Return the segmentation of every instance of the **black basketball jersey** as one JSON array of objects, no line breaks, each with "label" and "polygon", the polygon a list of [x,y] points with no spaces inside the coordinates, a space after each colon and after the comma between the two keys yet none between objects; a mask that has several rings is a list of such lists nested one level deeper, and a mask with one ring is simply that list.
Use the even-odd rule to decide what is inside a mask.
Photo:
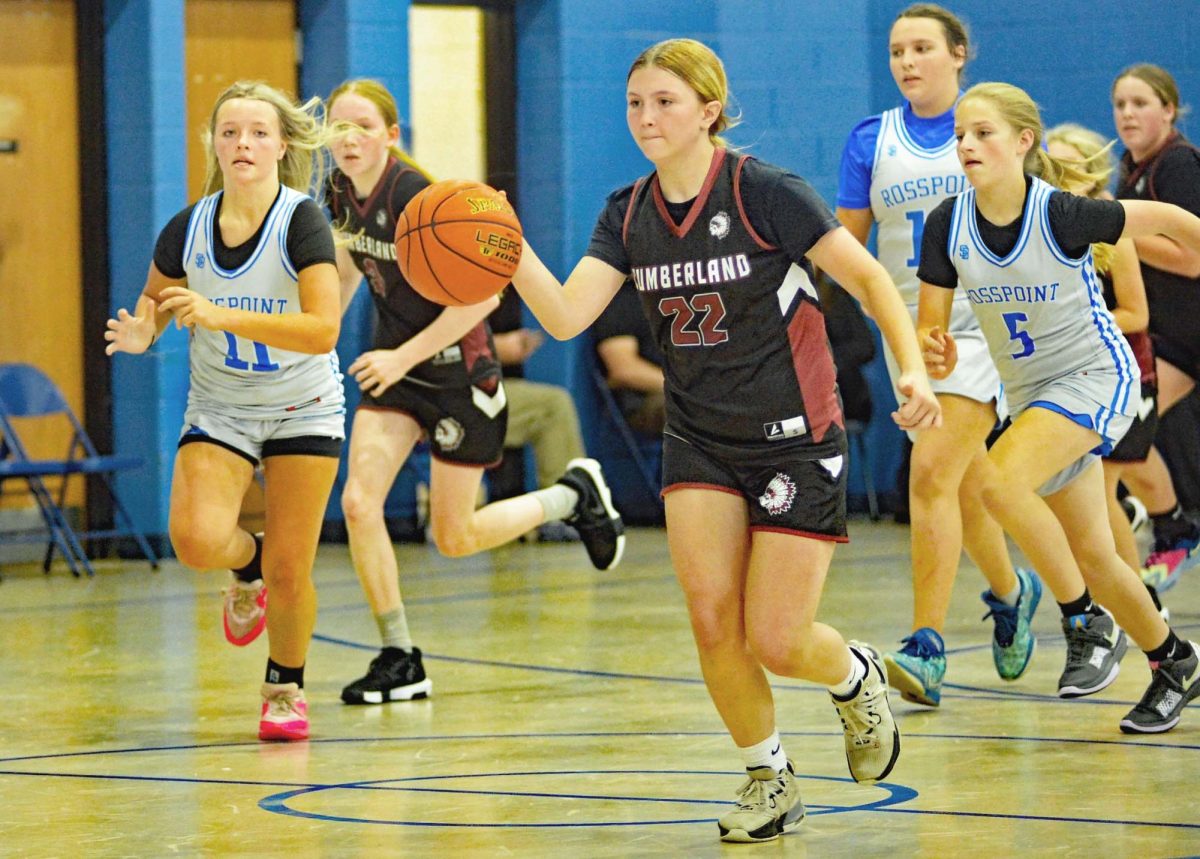
[{"label": "black basketball jersey", "polygon": [[[396,220],[409,200],[430,183],[418,170],[392,157],[376,186],[365,200],[357,200],[351,180],[339,171],[334,171],[330,180],[329,206],[336,226],[352,239],[348,249],[356,266],[366,278],[376,310],[374,348],[391,349],[410,339],[432,323],[445,308],[419,295],[404,278],[396,262],[394,239]],[[485,389],[493,388],[500,376],[500,366],[487,322],[481,322],[458,343],[447,348],[411,370],[405,380],[420,385],[439,387],[457,387],[470,383]]]},{"label": "black basketball jersey", "polygon": [[[682,223],[672,220],[655,174],[634,184],[624,218],[623,235],[632,280],[664,357],[668,427],[688,438],[740,447],[767,443],[805,449],[803,454],[812,458],[830,455],[839,448],[843,422],[832,356],[809,262],[765,241],[746,215],[738,184],[748,156],[736,157],[718,149],[703,187]],[[797,213],[810,225],[817,219],[834,225],[829,210]]]}]

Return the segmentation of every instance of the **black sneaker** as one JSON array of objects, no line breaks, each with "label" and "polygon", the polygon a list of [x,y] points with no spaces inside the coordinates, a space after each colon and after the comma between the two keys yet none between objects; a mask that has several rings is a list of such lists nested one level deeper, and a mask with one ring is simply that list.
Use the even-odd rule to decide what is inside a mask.
[{"label": "black sneaker", "polygon": [[611,493],[604,479],[600,465],[595,459],[579,458],[570,461],[566,472],[557,482],[575,490],[579,497],[574,512],[565,521],[577,530],[592,563],[599,570],[612,569],[620,562],[625,544],[624,526],[621,517],[612,504]]},{"label": "black sneaker", "polygon": [[1159,733],[1171,730],[1179,722],[1181,710],[1190,701],[1200,695],[1200,656],[1195,643],[1190,643],[1191,655],[1181,659],[1168,659],[1156,664],[1151,662],[1152,678],[1148,688],[1139,702],[1121,721],[1120,728],[1123,733]]},{"label": "black sneaker", "polygon": [[367,674],[349,685],[342,690],[341,698],[344,703],[357,705],[366,704],[380,704],[390,702],[425,698],[431,693],[431,682],[426,676],[422,662],[422,655],[419,648],[413,648],[412,653],[396,648],[384,648],[379,655],[371,661]]},{"label": "black sneaker", "polygon": [[1106,613],[1099,615],[1077,615],[1061,620],[1067,643],[1067,656],[1066,663],[1058,684],[1058,696],[1064,698],[1074,698],[1093,694],[1105,688],[1115,680],[1120,670],[1120,662],[1128,646],[1127,636],[1110,615]]}]

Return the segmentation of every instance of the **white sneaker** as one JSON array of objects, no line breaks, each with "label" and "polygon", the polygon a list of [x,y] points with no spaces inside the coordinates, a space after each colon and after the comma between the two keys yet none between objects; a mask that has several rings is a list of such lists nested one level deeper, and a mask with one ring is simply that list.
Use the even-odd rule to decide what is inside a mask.
[{"label": "white sneaker", "polygon": [[846,701],[830,695],[843,725],[846,757],[851,774],[858,783],[872,783],[883,779],[891,772],[900,752],[900,739],[887,696],[887,677],[879,651],[870,645],[852,640],[849,644],[853,655],[866,664],[866,674],[857,693]]},{"label": "white sneaker", "polygon": [[748,770],[748,778],[739,790],[736,808],[719,819],[718,823],[721,840],[733,842],[754,842],[769,841],[799,826],[805,815],[805,808],[801,799],[792,764],[789,760],[786,769],[779,772],[767,765]]}]

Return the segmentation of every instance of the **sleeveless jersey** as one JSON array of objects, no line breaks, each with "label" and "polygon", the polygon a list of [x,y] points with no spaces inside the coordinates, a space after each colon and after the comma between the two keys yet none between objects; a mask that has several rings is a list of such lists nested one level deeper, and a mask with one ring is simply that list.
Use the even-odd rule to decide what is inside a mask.
[{"label": "sleeveless jersey", "polygon": [[1115,371],[1118,379],[1109,409],[1120,414],[1131,415],[1138,393],[1136,364],[1126,341],[1106,307],[1089,248],[1080,259],[1068,259],[1053,237],[1046,204],[1055,188],[1034,177],[1027,196],[1019,239],[1007,257],[997,257],[984,243],[978,232],[974,189],[957,197],[951,217],[947,251],[981,326],[1015,414],[1029,404],[1047,381],[1090,371]]},{"label": "sleeveless jersey", "polygon": [[688,439],[740,448],[765,443],[787,443],[791,454],[810,459],[830,455],[841,443],[843,420],[835,382],[836,375],[820,306],[807,262],[792,259],[756,234],[745,214],[738,188],[740,171],[747,157],[736,158],[718,149],[704,185],[682,224],[676,225],[668,211],[655,173],[635,184],[624,220],[623,235],[633,282],[663,356],[668,430]]},{"label": "sleeveless jersey", "polygon": [[[336,414],[344,411],[343,389],[336,351],[315,355],[281,349],[221,331],[210,331],[195,325],[190,331],[190,375],[189,406],[210,406],[231,417],[265,420]],[[301,313],[297,275],[286,251],[288,229],[294,209],[308,196],[284,186],[266,216],[258,245],[249,259],[234,272],[221,269],[213,252],[217,210],[222,191],[200,200],[193,209],[182,252],[188,287],[218,305],[262,314]]]},{"label": "sleeveless jersey", "polygon": [[[876,144],[870,190],[871,210],[877,225],[877,256],[897,286],[914,320],[919,297],[918,264],[925,219],[942,200],[965,191],[969,186],[956,155],[956,139],[952,136],[942,145],[932,149],[925,149],[911,137],[904,124],[903,108],[897,107],[883,113]],[[955,295],[950,331],[978,327],[965,296]]]},{"label": "sleeveless jersey", "polygon": [[[430,325],[446,308],[419,295],[404,278],[396,262],[394,239],[397,217],[411,197],[396,193],[399,180],[422,176],[422,187],[429,184],[417,170],[391,156],[378,184],[364,201],[356,198],[351,180],[339,171],[334,171],[330,184],[329,203],[335,225],[352,240],[348,249],[356,267],[365,275],[375,307],[377,322],[373,348],[392,349],[407,341]],[[481,320],[459,343],[450,346],[413,368],[403,380],[425,387],[464,387],[472,383],[481,388],[494,390],[500,378],[500,365],[495,353],[491,332],[486,322]]]}]

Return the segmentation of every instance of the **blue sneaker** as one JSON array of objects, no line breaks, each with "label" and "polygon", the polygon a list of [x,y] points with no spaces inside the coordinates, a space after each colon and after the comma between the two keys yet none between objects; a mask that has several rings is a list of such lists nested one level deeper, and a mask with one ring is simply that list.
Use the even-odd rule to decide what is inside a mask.
[{"label": "blue sneaker", "polygon": [[889,685],[897,689],[904,700],[936,708],[940,703],[940,691],[946,668],[945,647],[941,637],[933,628],[923,627],[913,632],[909,637],[902,639],[904,646],[900,651],[887,653],[884,658]]},{"label": "blue sneaker", "polygon": [[1018,679],[1026,671],[1036,647],[1036,639],[1029,626],[1042,596],[1043,585],[1034,571],[1017,568],[1016,573],[1020,586],[1020,595],[1016,606],[1009,606],[997,598],[990,589],[984,591],[980,596],[990,610],[982,619],[992,618],[994,622],[992,649],[994,663],[1001,679],[1010,681]]}]

